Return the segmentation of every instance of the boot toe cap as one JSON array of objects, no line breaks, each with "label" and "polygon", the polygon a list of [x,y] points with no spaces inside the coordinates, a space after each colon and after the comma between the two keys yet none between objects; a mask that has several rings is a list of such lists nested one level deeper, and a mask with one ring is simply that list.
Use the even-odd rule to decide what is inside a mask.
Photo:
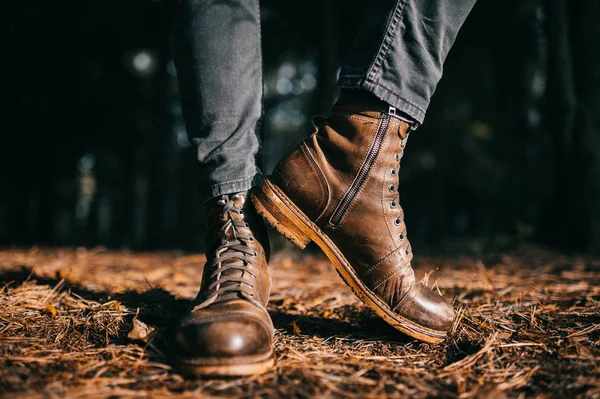
[{"label": "boot toe cap", "polygon": [[225,320],[201,323],[190,323],[179,328],[174,335],[181,356],[188,358],[201,358],[212,359],[235,358],[242,356],[257,356],[268,354],[272,351],[271,337],[268,330],[260,322],[253,320]]},{"label": "boot toe cap", "polygon": [[451,328],[454,320],[454,311],[451,305],[442,297],[425,286],[420,283],[416,283],[408,294],[395,309],[395,312],[423,327],[437,331],[446,332]]}]

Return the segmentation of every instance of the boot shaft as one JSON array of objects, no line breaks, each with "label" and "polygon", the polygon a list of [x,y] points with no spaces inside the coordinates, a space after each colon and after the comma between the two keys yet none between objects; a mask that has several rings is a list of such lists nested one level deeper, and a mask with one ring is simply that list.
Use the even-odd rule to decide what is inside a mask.
[{"label": "boot shaft", "polygon": [[409,266],[412,255],[406,234],[402,210],[398,202],[399,163],[410,128],[408,122],[396,116],[380,104],[359,103],[343,98],[333,108],[329,118],[318,120],[316,124],[317,131],[277,166],[271,178],[317,225],[333,238],[337,236],[353,238],[340,240],[341,249],[354,255],[355,265],[364,271],[390,254],[395,254],[397,267],[398,260]]}]

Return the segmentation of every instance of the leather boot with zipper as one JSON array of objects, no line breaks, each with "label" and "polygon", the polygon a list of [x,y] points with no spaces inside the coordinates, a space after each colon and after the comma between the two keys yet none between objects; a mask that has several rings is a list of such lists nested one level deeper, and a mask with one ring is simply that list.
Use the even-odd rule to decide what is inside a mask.
[{"label": "leather boot with zipper", "polygon": [[196,375],[235,376],[258,374],[269,370],[274,364],[273,346],[272,341],[274,330],[271,319],[266,309],[270,291],[271,279],[267,269],[269,244],[265,223],[256,213],[245,192],[214,198],[205,205],[207,224],[207,261],[204,267],[200,292],[193,303],[193,307],[178,325],[175,334],[176,353],[175,366],[185,374]]},{"label": "leather boot with zipper", "polygon": [[318,124],[316,132],[279,163],[270,177],[266,178],[252,193],[252,200],[258,212],[277,230],[302,249],[313,240],[328,257],[344,280],[362,301],[393,327],[415,338],[434,343],[443,341],[453,322],[454,314],[452,307],[439,295],[416,280],[411,265],[412,253],[406,230],[403,211],[399,203],[399,180],[400,162],[411,127],[409,121],[397,115],[395,108],[379,101],[368,101],[344,92],[328,117]]}]

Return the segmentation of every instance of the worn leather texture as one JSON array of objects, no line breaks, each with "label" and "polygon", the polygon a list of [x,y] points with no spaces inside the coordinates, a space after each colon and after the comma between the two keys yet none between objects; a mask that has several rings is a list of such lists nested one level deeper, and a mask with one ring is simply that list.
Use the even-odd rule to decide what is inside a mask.
[{"label": "worn leather texture", "polygon": [[200,291],[193,303],[193,307],[180,323],[175,334],[175,340],[182,357],[210,364],[233,364],[241,359],[245,362],[261,359],[272,353],[272,339],[274,331],[271,319],[266,309],[271,285],[271,278],[267,268],[269,245],[267,233],[264,222],[256,212],[244,192],[234,195],[226,195],[213,199],[205,205],[207,224],[207,261],[204,268]]},{"label": "worn leather texture", "polygon": [[416,280],[411,266],[412,254],[398,193],[400,162],[410,128],[405,120],[380,112],[380,104],[363,103],[342,96],[328,118],[316,121],[317,131],[277,165],[269,180],[282,190],[294,204],[332,240],[348,261],[363,283],[396,313],[422,326],[439,331],[446,331],[451,327],[454,315],[452,308],[443,298]]}]

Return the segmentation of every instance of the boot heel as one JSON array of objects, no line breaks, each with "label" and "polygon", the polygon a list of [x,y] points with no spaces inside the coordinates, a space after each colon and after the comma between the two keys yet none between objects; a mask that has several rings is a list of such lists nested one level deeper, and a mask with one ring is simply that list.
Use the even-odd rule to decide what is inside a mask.
[{"label": "boot heel", "polygon": [[304,249],[308,243],[312,241],[308,234],[303,231],[309,229],[285,204],[280,198],[278,194],[270,187],[271,183],[265,178],[252,192],[251,199],[257,212],[266,219],[268,223],[300,249]]}]

